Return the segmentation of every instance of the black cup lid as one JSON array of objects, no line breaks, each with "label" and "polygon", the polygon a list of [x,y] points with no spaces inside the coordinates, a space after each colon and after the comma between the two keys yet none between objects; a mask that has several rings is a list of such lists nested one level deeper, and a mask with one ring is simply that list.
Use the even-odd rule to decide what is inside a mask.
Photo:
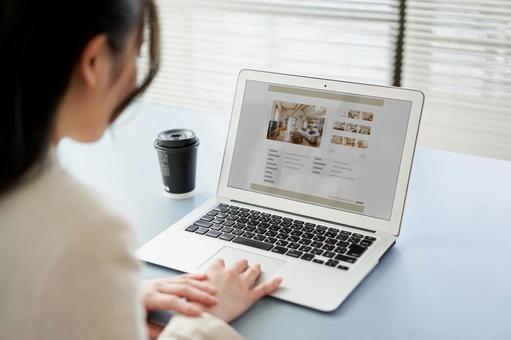
[{"label": "black cup lid", "polygon": [[157,144],[163,147],[167,147],[171,148],[182,147],[188,146],[197,143],[197,138],[194,132],[188,129],[173,129],[165,131],[159,133],[157,137]]}]

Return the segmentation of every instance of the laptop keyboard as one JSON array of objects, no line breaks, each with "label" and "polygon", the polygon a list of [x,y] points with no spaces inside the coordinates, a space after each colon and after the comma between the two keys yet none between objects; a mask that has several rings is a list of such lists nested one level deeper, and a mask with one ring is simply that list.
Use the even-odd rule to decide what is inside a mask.
[{"label": "laptop keyboard", "polygon": [[376,238],[335,228],[331,228],[302,221],[227,204],[220,204],[185,229],[186,231],[252,247],[335,268],[342,270],[350,269],[346,264],[354,264],[376,240]]}]

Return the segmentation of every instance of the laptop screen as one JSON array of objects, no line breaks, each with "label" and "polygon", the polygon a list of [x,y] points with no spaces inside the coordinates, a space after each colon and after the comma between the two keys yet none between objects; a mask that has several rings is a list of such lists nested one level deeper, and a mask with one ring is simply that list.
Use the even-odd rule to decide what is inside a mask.
[{"label": "laptop screen", "polygon": [[383,219],[390,220],[412,102],[407,101],[312,89],[248,80],[246,83],[228,183],[232,187]]}]

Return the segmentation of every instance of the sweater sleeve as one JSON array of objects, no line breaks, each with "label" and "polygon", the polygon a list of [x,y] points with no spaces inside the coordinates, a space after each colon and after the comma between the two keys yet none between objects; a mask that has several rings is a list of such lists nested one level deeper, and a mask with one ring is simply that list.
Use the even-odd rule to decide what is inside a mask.
[{"label": "sweater sleeve", "polygon": [[199,340],[213,340],[217,339],[226,340],[243,340],[242,336],[233,329],[233,328],[223,321],[207,313],[203,313],[200,317],[188,317],[180,315],[175,315],[171,320],[158,339],[161,340],[186,340],[190,339]]},{"label": "sweater sleeve", "polygon": [[113,216],[105,216],[92,221],[88,217],[89,225],[81,230],[81,235],[77,235],[62,254],[57,257],[41,290],[35,315],[39,338],[44,340],[85,339],[109,340],[132,339],[137,340],[148,339],[147,330],[144,319],[145,313],[140,292],[139,281],[140,266],[134,255],[135,245],[133,233],[129,226],[121,220]]}]

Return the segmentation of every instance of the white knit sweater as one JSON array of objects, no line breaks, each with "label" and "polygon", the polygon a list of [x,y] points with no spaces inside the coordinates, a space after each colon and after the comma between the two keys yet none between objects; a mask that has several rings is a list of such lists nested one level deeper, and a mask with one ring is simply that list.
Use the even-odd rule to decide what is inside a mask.
[{"label": "white knit sweater", "polygon": [[[135,245],[133,232],[126,222],[113,213],[94,193],[87,189],[60,167],[52,150],[41,172],[27,176],[15,189],[0,196],[0,339],[26,340],[39,339],[48,340],[91,339],[97,340],[146,339],[147,334],[144,311],[140,291],[139,263],[134,256]],[[239,339],[240,335],[224,322],[207,314],[196,318],[174,316],[159,339]]]}]

